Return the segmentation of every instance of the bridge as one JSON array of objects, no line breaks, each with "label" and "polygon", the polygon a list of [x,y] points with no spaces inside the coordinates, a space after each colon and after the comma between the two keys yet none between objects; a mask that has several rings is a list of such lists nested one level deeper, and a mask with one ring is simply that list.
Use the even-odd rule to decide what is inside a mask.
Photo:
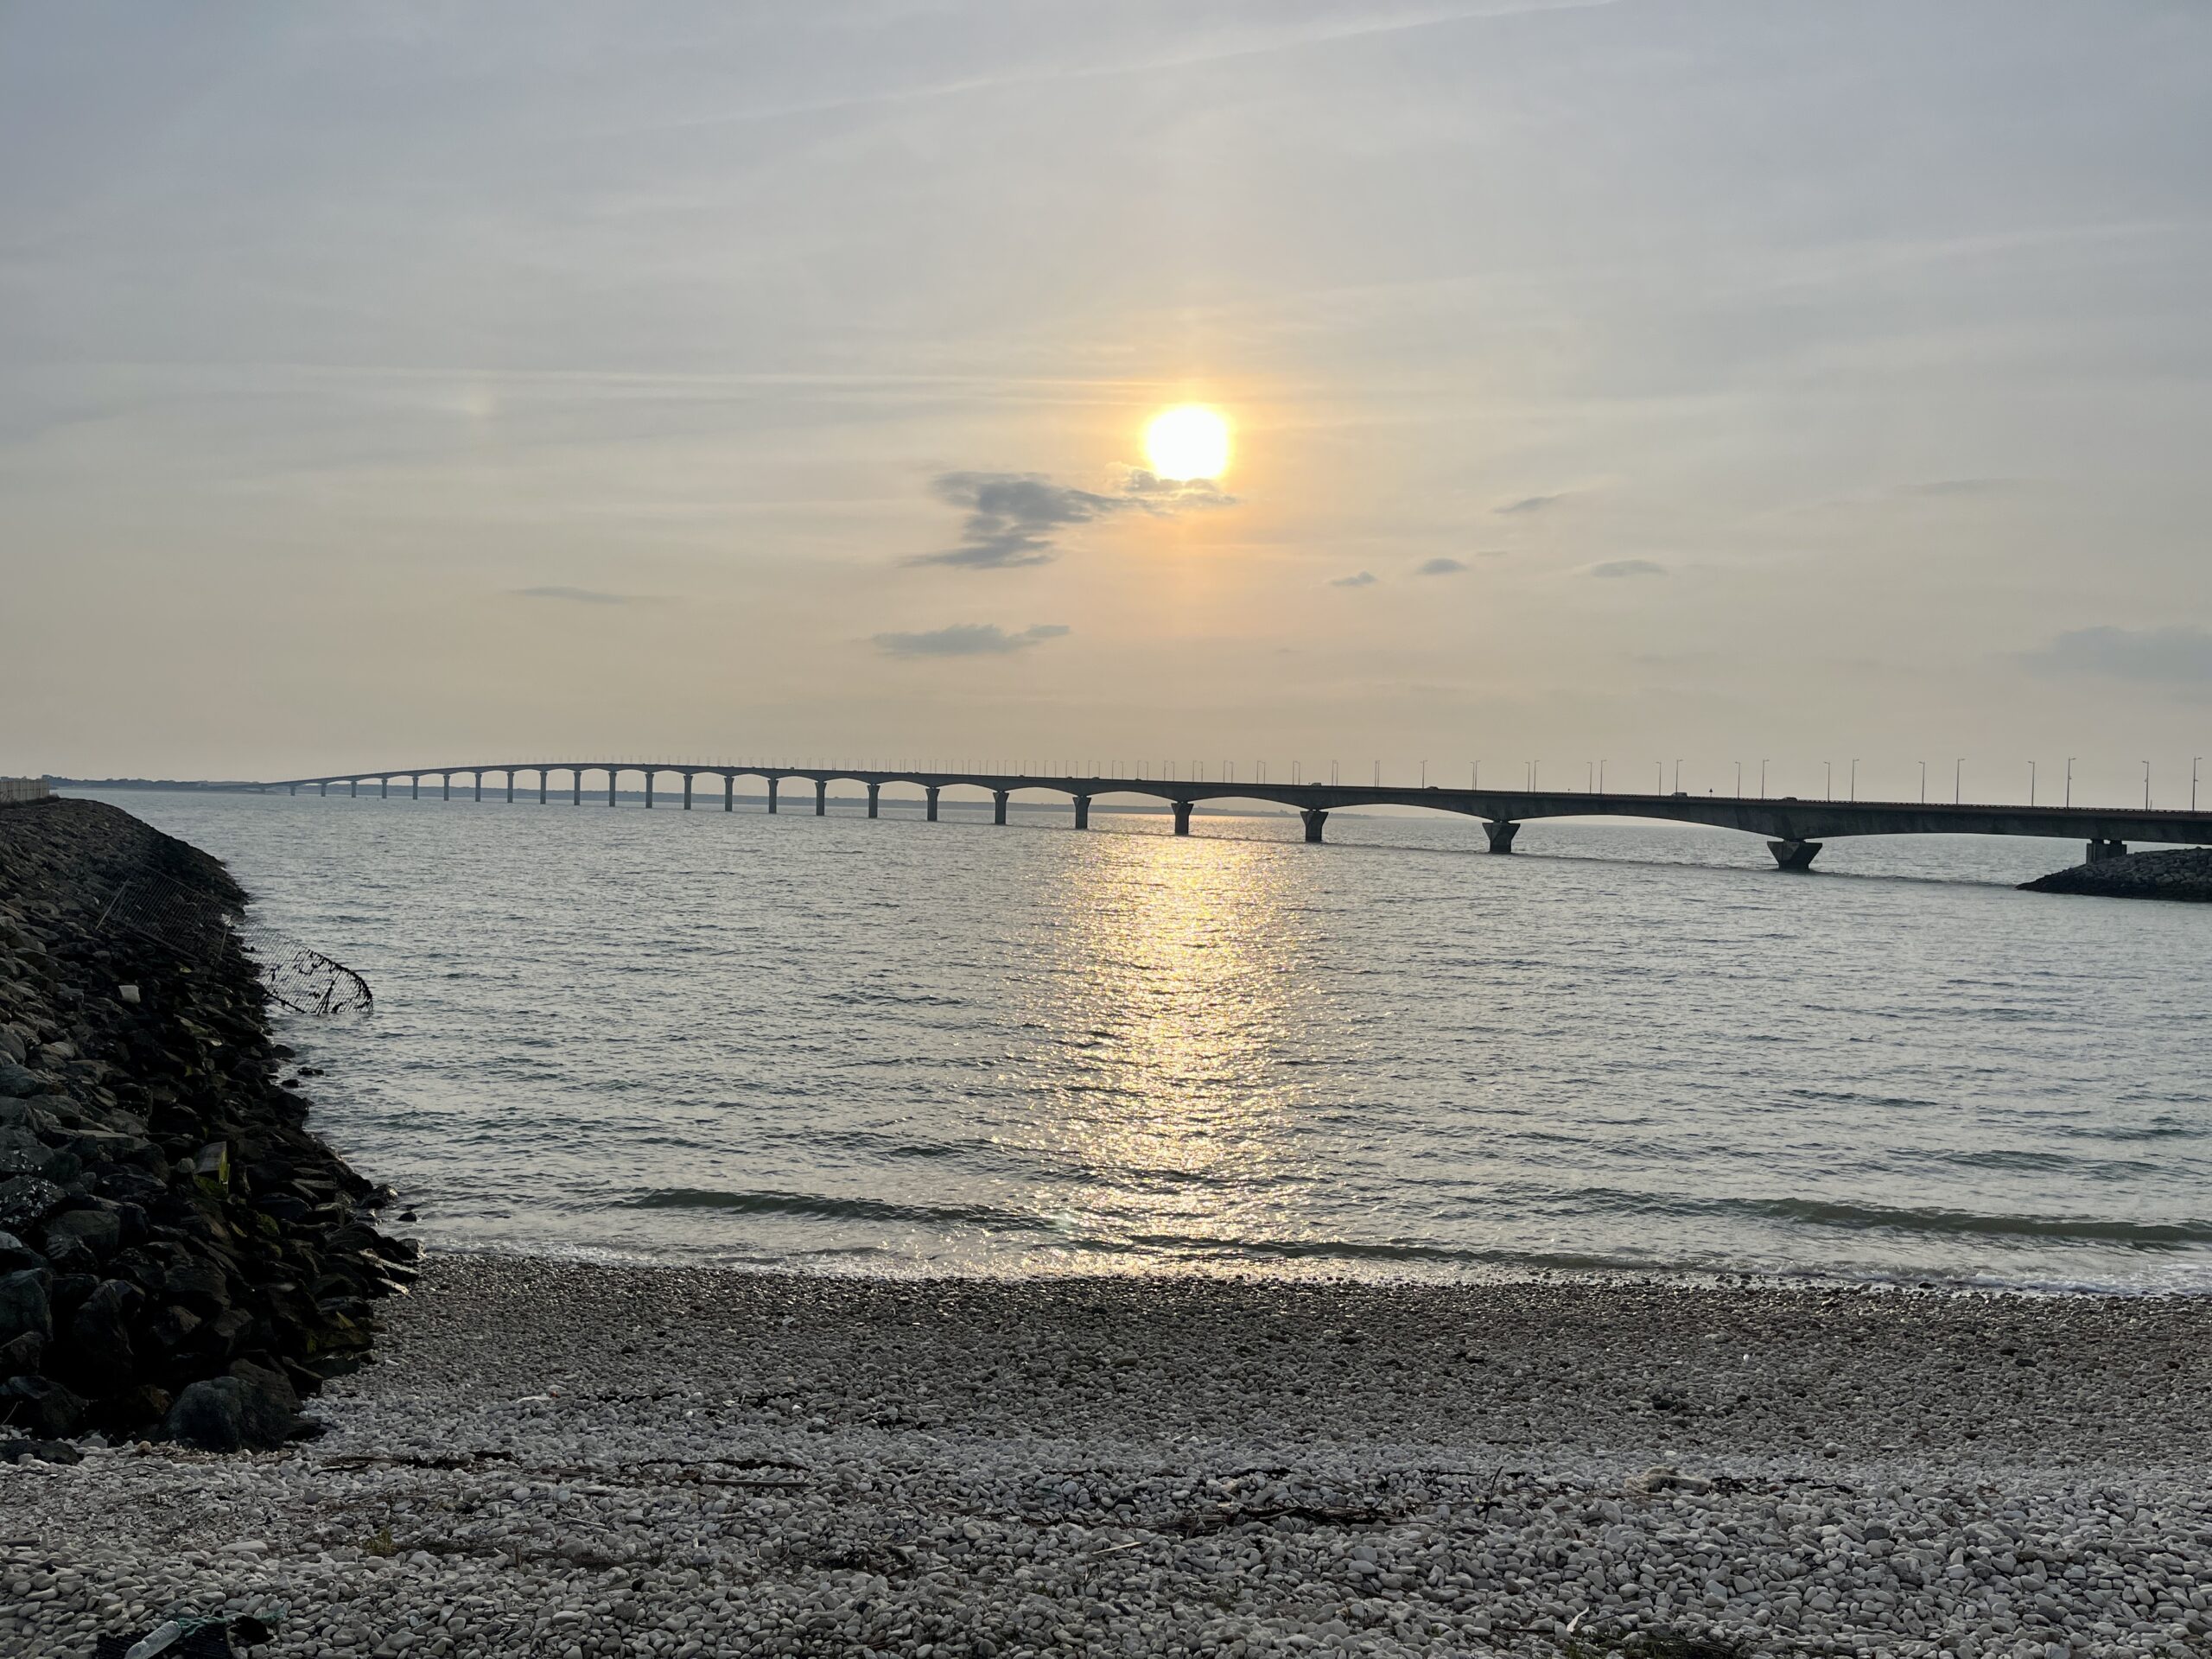
[{"label": "bridge", "polygon": [[1483,820],[1491,853],[1510,854],[1519,826],[1527,821],[1605,816],[1707,825],[1761,836],[1782,869],[1807,871],[1827,839],[1873,835],[1994,835],[2082,840],[2089,862],[2122,855],[2129,842],[2212,845],[2212,813],[2111,808],[1723,797],[1710,795],[1289,783],[1185,777],[1034,775],[977,772],[602,760],[559,760],[396,769],[283,780],[255,786],[263,792],[315,789],[326,797],[334,784],[357,797],[365,783],[387,798],[396,779],[419,800],[424,779],[435,780],[440,800],[449,800],[458,776],[481,802],[486,776],[503,779],[505,801],[515,801],[517,777],[535,774],[537,804],[548,804],[555,774],[568,774],[569,804],[582,804],[586,774],[604,774],[607,805],[615,806],[623,774],[641,777],[645,806],[653,807],[658,778],[680,778],[682,809],[691,810],[700,779],[720,779],[722,810],[734,810],[739,778],[763,779],[768,812],[778,812],[781,785],[794,779],[812,784],[814,814],[827,814],[831,784],[848,781],[866,787],[868,817],[878,817],[883,787],[897,784],[923,791],[928,820],[937,820],[941,793],[950,789],[982,791],[994,804],[994,823],[1004,825],[1012,797],[1033,791],[1069,799],[1076,830],[1088,829],[1091,805],[1099,797],[1135,795],[1164,801],[1173,812],[1175,834],[1189,835],[1193,808],[1203,801],[1256,801],[1291,807],[1302,815],[1306,842],[1320,843],[1330,812],[1351,807],[1401,806],[1456,813]]}]

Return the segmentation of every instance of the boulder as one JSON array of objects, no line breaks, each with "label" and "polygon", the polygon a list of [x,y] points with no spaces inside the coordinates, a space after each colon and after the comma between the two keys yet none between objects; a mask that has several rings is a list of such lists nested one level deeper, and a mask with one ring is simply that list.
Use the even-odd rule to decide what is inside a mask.
[{"label": "boulder", "polygon": [[47,1086],[44,1080],[13,1059],[0,1060],[0,1097],[25,1098],[43,1093]]},{"label": "boulder", "polygon": [[108,1394],[128,1385],[137,1372],[137,1363],[129,1328],[143,1302],[143,1295],[136,1287],[118,1279],[102,1281],[78,1309],[70,1322],[66,1339],[70,1373],[94,1384],[97,1393]]},{"label": "boulder", "polygon": [[272,1448],[312,1427],[299,1417],[297,1395],[283,1375],[241,1360],[227,1374],[192,1382],[177,1397],[163,1424],[163,1437],[200,1449],[219,1452]]},{"label": "boulder", "polygon": [[66,1196],[60,1187],[40,1176],[17,1175],[0,1181],[0,1229],[19,1236],[27,1234],[62,1203]]},{"label": "boulder", "polygon": [[45,1258],[25,1244],[12,1233],[0,1231],[0,1274],[45,1268],[47,1264]]},{"label": "boulder", "polygon": [[48,1341],[35,1331],[27,1331],[0,1344],[0,1381],[5,1381],[17,1376],[35,1374],[41,1368]]},{"label": "boulder", "polygon": [[54,1330],[48,1274],[39,1269],[22,1269],[0,1275],[0,1342],[6,1342],[25,1333],[35,1334],[42,1339],[51,1338]]},{"label": "boulder", "polygon": [[111,1207],[68,1209],[50,1218],[44,1236],[45,1255],[59,1267],[82,1253],[94,1264],[105,1263],[121,1245],[122,1224],[118,1214]]},{"label": "boulder", "polygon": [[62,1439],[79,1432],[86,1411],[86,1402],[63,1384],[41,1376],[19,1376],[0,1385],[0,1425],[41,1438]]}]

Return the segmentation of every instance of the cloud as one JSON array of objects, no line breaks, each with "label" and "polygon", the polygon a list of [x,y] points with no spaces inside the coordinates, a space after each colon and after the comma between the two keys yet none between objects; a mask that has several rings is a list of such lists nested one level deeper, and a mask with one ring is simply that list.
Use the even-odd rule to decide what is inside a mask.
[{"label": "cloud", "polygon": [[1997,493],[2017,488],[2019,480],[1996,477],[1970,477],[1932,480],[1900,486],[1897,493],[1906,495],[1938,498]]},{"label": "cloud", "polygon": [[1236,504],[1210,480],[1166,480],[1141,469],[1126,472],[1117,493],[1106,494],[1056,484],[1042,474],[957,471],[938,475],[931,486],[941,499],[968,511],[959,546],[907,558],[906,563],[980,569],[1017,568],[1046,563],[1057,556],[1058,532],[1118,512],[1137,511],[1154,516],[1166,516],[1186,510]]},{"label": "cloud", "polygon": [[1599,563],[1588,568],[1588,575],[1600,578],[1629,578],[1667,575],[1669,568],[1660,563],[1646,558],[1629,558]]},{"label": "cloud", "polygon": [[1416,568],[1415,574],[1419,575],[1433,576],[1460,573],[1471,569],[1467,563],[1459,559],[1447,556],[1439,556],[1429,559]]},{"label": "cloud", "polygon": [[892,656],[943,658],[1010,654],[1031,647],[1045,640],[1066,636],[1071,628],[1061,625],[1036,625],[1010,634],[995,625],[964,624],[921,632],[882,632],[872,637],[873,645]]},{"label": "cloud", "polygon": [[2194,626],[2178,625],[2149,629],[2133,629],[2107,626],[2063,632],[2023,658],[2031,672],[2052,677],[2093,676],[2132,682],[2199,684],[2212,683],[2212,633]]},{"label": "cloud", "polygon": [[594,605],[618,605],[641,602],[643,596],[610,593],[562,585],[541,585],[512,591],[514,595],[531,599],[550,600]]},{"label": "cloud", "polygon": [[1541,512],[1567,499],[1565,493],[1529,496],[1497,507],[1493,511],[1499,515],[1523,514]]},{"label": "cloud", "polygon": [[1363,570],[1354,575],[1332,580],[1329,585],[1338,588],[1355,588],[1375,585],[1380,580],[1372,572]]}]

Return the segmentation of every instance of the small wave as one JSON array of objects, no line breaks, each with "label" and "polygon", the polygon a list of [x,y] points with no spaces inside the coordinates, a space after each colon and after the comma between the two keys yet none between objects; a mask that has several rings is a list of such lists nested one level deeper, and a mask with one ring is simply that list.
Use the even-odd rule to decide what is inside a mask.
[{"label": "small wave", "polygon": [[1962,1211],[1865,1206],[1808,1199],[1774,1198],[1718,1200],[1701,1207],[1808,1225],[1856,1231],[1890,1230],[1943,1236],[2033,1239],[2067,1243],[2115,1244],[2145,1250],[2171,1249],[2212,1243],[2212,1222],[2151,1223],[2111,1218],[1982,1214]]},{"label": "small wave", "polygon": [[824,1195],[773,1192],[736,1192],[683,1188],[654,1190],[616,1204],[621,1209],[719,1211],[741,1214],[784,1215],[843,1221],[861,1221],[930,1226],[974,1225],[996,1231],[1052,1231],[1048,1224],[1034,1217],[988,1206],[911,1205],[883,1200],[834,1198]]}]

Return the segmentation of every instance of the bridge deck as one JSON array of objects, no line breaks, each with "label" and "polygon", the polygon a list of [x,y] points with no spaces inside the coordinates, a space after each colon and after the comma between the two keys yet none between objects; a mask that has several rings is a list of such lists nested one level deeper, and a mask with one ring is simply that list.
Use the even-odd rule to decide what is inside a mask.
[{"label": "bridge deck", "polygon": [[682,764],[579,760],[408,767],[282,780],[259,786],[270,790],[438,779],[503,777],[511,797],[517,775],[536,774],[542,799],[552,773],[571,774],[570,798],[581,798],[584,774],[602,774],[610,799],[624,773],[643,776],[649,798],[657,777],[681,777],[687,806],[698,778],[723,779],[726,805],[739,778],[758,778],[775,785],[788,779],[814,782],[819,811],[830,785],[845,781],[868,787],[872,803],[886,785],[919,787],[931,800],[947,789],[975,789],[995,798],[1001,819],[1007,798],[1028,791],[1069,796],[1085,823],[1090,802],[1106,796],[1144,796],[1163,800],[1176,810],[1179,830],[1187,829],[1189,809],[1197,803],[1236,799],[1278,804],[1306,813],[1310,838],[1319,839],[1320,821],[1332,810],[1386,805],[1427,809],[1479,817],[1503,830],[1502,852],[1510,847],[1510,827],[1532,820],[1603,816],[1695,823],[1756,834],[1790,847],[1853,836],[1942,834],[2023,836],[2076,840],[2109,849],[2125,842],[2212,845],[2212,812],[1996,804],[1858,801],[1630,792],[1381,786],[1130,776],[1058,775],[770,765]]}]

